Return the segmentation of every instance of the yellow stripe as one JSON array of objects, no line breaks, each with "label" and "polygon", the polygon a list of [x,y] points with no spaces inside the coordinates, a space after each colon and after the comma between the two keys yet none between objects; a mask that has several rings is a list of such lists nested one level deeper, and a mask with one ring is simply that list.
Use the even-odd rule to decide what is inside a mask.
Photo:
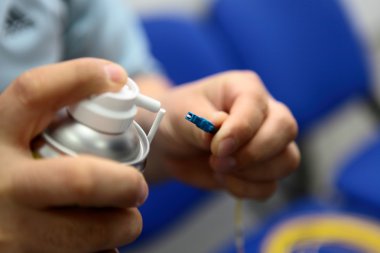
[{"label": "yellow stripe", "polygon": [[361,249],[367,251],[376,253],[380,252],[380,225],[374,221],[351,217],[352,216],[324,215],[314,215],[291,220],[283,224],[274,231],[264,242],[260,252],[265,253],[290,253],[294,247],[294,246],[303,244],[307,241],[320,243],[333,242],[338,242],[347,244]]}]

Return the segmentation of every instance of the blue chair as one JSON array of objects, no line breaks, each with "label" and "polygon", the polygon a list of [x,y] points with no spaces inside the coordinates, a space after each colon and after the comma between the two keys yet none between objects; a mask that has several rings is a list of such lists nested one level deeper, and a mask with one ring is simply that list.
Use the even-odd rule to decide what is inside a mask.
[{"label": "blue chair", "polygon": [[[361,96],[373,103],[369,88],[370,84],[368,66],[363,47],[360,42],[338,1],[325,0],[319,1],[291,1],[219,0],[215,6],[213,19],[218,22],[226,37],[234,45],[235,53],[241,57],[241,61],[249,68],[258,72],[271,92],[278,99],[286,103],[292,110],[300,124],[301,138],[303,133],[331,111],[353,97]],[[378,167],[380,163],[380,130],[379,135],[352,159],[347,159],[337,179],[337,188],[346,201],[338,207],[339,212],[353,212],[357,215],[364,215],[378,219],[380,211],[380,193],[379,189],[380,173]],[[247,252],[261,252],[259,246],[269,235],[264,232],[269,228],[265,225],[259,228],[259,233],[250,236],[247,245]],[[317,252],[363,252],[352,249],[344,249],[344,245],[331,245],[327,244]],[[297,219],[302,215],[291,208],[310,208],[310,202],[301,201],[296,204],[290,204],[292,219]],[[317,214],[324,211],[312,205],[311,210]],[[227,250],[222,252],[235,252],[231,247]],[[283,217],[285,222],[290,217]],[[294,248],[292,252],[299,252]]]},{"label": "blue chair", "polygon": [[375,218],[380,219],[380,128],[373,140],[367,142],[361,150],[351,158],[347,158],[340,168],[340,172],[337,177],[336,180],[337,189],[342,198],[343,205],[348,209],[365,214],[373,216]]},{"label": "blue chair", "polygon": [[[204,26],[193,21],[182,17],[166,16],[144,20],[144,26],[151,44],[153,54],[160,62],[163,69],[173,82],[177,85],[188,82],[229,69],[233,68],[231,61],[223,53],[223,51],[214,46],[212,41],[213,37],[206,36],[204,32]],[[151,186],[149,197],[140,210],[144,220],[144,226],[142,234],[135,244],[136,245],[168,229],[203,201],[210,197],[211,193],[189,186],[174,180],[168,182]],[[188,124],[184,120],[183,124]]]},{"label": "blue chair", "polygon": [[234,67],[230,59],[226,56],[226,52],[215,46],[212,34],[205,32],[203,23],[199,23],[194,20],[185,17],[175,16],[163,16],[145,20],[144,24],[147,32],[148,38],[150,40],[152,52],[161,63],[168,76],[176,85],[196,80]]},{"label": "blue chair", "polygon": [[[304,1],[300,0],[217,0],[212,8],[208,18],[200,21],[191,20],[181,17],[161,17],[145,20],[144,24],[151,43],[153,52],[170,78],[177,84],[188,82],[211,74],[230,69],[251,69],[259,74],[274,97],[288,105],[294,114],[300,126],[301,140],[303,133],[333,110],[353,97],[360,96],[370,99],[368,66],[362,46],[337,0]],[[196,205],[207,198],[210,194],[175,181],[151,187],[150,196],[141,209],[144,220],[144,229],[141,241],[161,232],[192,209]],[[345,166],[351,168],[337,180],[339,188],[351,201],[346,203],[357,203],[367,197],[369,191],[361,191],[368,177],[378,179],[380,175],[373,165],[377,163],[376,154],[367,155],[378,143],[359,154],[357,160]],[[368,158],[368,172],[359,179],[357,170]],[[380,199],[373,198],[363,202],[368,204],[367,212],[380,203]],[[372,181],[371,188],[376,189],[376,180]],[[296,205],[302,208],[302,202]],[[304,202],[306,207],[311,203]],[[315,208],[313,212],[321,209]]]},{"label": "blue chair", "polygon": [[[378,252],[380,245],[380,223],[369,216],[339,208],[332,204],[318,201],[314,199],[302,199],[292,203],[286,208],[269,217],[261,223],[259,229],[252,231],[246,235],[245,252],[250,253],[304,253],[308,252],[319,253],[351,253]],[[232,241],[221,246],[217,252],[222,253],[235,253],[236,251]]]},{"label": "blue chair", "polygon": [[252,69],[258,73],[274,97],[288,105],[294,114],[300,126],[301,133],[323,117],[335,108],[354,96],[361,95],[365,97],[369,96],[369,87],[368,68],[361,44],[349,23],[338,1],[324,0],[314,1],[292,0],[218,0],[215,5],[212,14],[212,22],[216,23],[224,35],[224,39],[229,41],[245,68]]}]

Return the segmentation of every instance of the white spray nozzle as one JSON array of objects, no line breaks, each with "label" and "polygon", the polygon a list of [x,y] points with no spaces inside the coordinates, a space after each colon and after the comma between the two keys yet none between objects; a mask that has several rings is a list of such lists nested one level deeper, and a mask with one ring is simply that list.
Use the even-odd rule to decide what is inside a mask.
[{"label": "white spray nozzle", "polygon": [[[159,112],[161,108],[161,103],[154,99],[141,94],[137,85],[132,79],[128,79],[127,84],[117,93],[108,92],[82,101],[75,105],[69,107],[69,111],[73,118],[82,123],[96,130],[113,134],[117,134],[126,131],[133,121],[137,113],[136,105],[152,112]],[[150,142],[153,137],[157,129],[155,131],[162,118],[163,114],[162,112],[157,115],[149,133],[150,139]]]},{"label": "white spray nozzle", "polygon": [[136,105],[152,112],[157,112],[159,111],[161,107],[161,103],[158,101],[150,97],[146,96],[142,94],[139,94],[136,98]]}]

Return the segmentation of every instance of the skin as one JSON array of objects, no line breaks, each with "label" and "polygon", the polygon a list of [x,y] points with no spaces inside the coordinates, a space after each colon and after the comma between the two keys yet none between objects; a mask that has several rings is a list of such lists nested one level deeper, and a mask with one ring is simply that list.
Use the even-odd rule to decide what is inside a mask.
[{"label": "skin", "polygon": [[[144,202],[149,192],[143,175],[133,168],[103,159],[89,156],[65,157],[37,160],[33,158],[29,147],[31,140],[47,126],[58,109],[95,94],[119,90],[128,78],[126,72],[119,66],[104,60],[87,58],[65,62],[33,69],[21,75],[0,96],[0,152],[1,156],[0,181],[0,252],[75,252],[97,252],[117,247],[131,242],[140,234],[142,223],[140,214],[136,208]],[[298,148],[294,142],[297,132],[297,124],[287,107],[272,98],[256,74],[248,71],[230,71],[177,87],[171,87],[163,77],[157,76],[134,77],[143,94],[159,99],[167,112],[154,140],[145,175],[150,180],[159,180],[171,176],[190,184],[207,189],[223,189],[239,197],[262,200],[274,193],[277,182],[295,170],[300,160]],[[209,119],[221,129],[213,136],[205,133],[183,119],[188,110]],[[149,128],[154,115],[140,110],[137,120],[145,129]]]},{"label": "skin", "polygon": [[[253,71],[228,71],[191,83],[172,88],[163,81],[157,78],[137,80],[143,93],[156,97],[168,111],[162,122],[158,135],[154,141],[150,157],[154,162],[148,163],[147,173],[152,173],[153,178],[158,178],[157,171],[163,175],[171,175],[187,183],[206,189],[223,189],[238,197],[260,200],[268,199],[276,190],[277,182],[292,173],[298,167],[300,160],[300,154],[297,146],[294,141],[298,130],[296,121],[287,107],[270,96],[259,77]],[[213,136],[206,133],[184,120],[185,115],[190,111],[210,120],[221,129]],[[161,89],[157,88],[159,82]],[[143,118],[148,118],[143,114]]]},{"label": "skin", "polygon": [[140,233],[142,225],[141,217],[136,208],[147,198],[148,189],[144,178],[136,169],[110,161],[89,156],[65,157],[37,160],[32,157],[29,147],[30,141],[46,127],[57,109],[92,95],[108,91],[118,91],[127,78],[125,71],[118,66],[107,61],[91,59],[83,59],[39,68],[25,73],[12,83],[0,96],[0,114],[3,118],[0,122],[0,151],[1,157],[0,180],[0,252],[26,252],[30,253],[57,252],[73,253],[96,252],[116,247],[133,241]]}]

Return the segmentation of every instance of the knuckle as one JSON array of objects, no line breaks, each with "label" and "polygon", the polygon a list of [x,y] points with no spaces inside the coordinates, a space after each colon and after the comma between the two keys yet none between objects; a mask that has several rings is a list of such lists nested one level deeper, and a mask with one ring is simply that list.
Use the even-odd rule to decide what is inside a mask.
[{"label": "knuckle", "polygon": [[103,224],[98,224],[92,231],[91,241],[96,243],[97,248],[107,247],[108,248],[115,247],[128,244],[132,242],[138,238],[142,231],[142,218],[140,213],[135,207],[130,209],[123,210],[122,214],[116,216],[122,215],[122,217],[117,217],[114,221],[118,223],[116,225],[114,222]]},{"label": "knuckle", "polygon": [[261,144],[260,145],[249,143],[244,148],[240,150],[238,155],[237,156],[238,164],[244,168],[251,167],[263,166],[263,162],[265,162],[268,158],[268,153],[272,153],[271,152],[269,145],[266,146]]},{"label": "knuckle", "polygon": [[137,239],[140,234],[141,234],[142,230],[142,217],[140,213],[137,209],[129,209],[130,215],[129,223],[128,226],[123,226],[124,229],[122,238],[128,238],[127,241],[122,242],[124,243],[129,243]]},{"label": "knuckle", "polygon": [[298,169],[300,162],[300,154],[297,147],[293,143],[288,146],[280,156],[278,161],[274,164],[277,166],[272,168],[277,170],[277,178],[275,179],[281,179],[287,177]]},{"label": "knuckle", "polygon": [[[96,82],[98,84],[105,84],[106,82],[106,78],[105,73],[100,66],[102,65],[97,61],[92,58],[80,58],[82,59],[76,61],[76,66],[74,69],[75,73],[75,79],[76,79],[78,83],[83,85],[88,84],[92,80]],[[82,74],[84,73],[88,73],[86,75]]]},{"label": "knuckle", "polygon": [[142,219],[140,214],[137,209],[127,209],[122,211],[120,210],[116,211],[109,219],[113,221],[95,222],[89,225],[85,228],[83,232],[82,239],[87,237],[87,241],[92,243],[95,248],[111,248],[127,244],[133,242],[141,234],[142,230]]},{"label": "knuckle", "polygon": [[236,81],[239,81],[239,85],[243,85],[247,87],[246,91],[249,92],[258,92],[258,89],[257,84],[262,84],[262,82],[258,74],[255,72],[251,70],[232,70],[225,72],[225,73],[224,77],[227,82],[235,85]]},{"label": "knuckle", "polygon": [[256,148],[256,149],[251,151],[250,158],[251,156],[251,160],[258,164],[262,163],[263,162],[268,159],[268,153],[270,153],[270,152],[266,150],[269,148],[265,148],[263,145],[261,148]]},{"label": "knuckle", "polygon": [[232,70],[228,72],[231,76],[236,76],[247,79],[247,80],[254,81],[260,81],[260,77],[259,76],[255,71],[251,70]]},{"label": "knuckle", "polygon": [[243,70],[239,72],[240,80],[241,80],[240,85],[245,85],[245,92],[257,101],[257,105],[260,105],[262,110],[266,111],[268,102],[269,95],[259,75],[255,72],[251,70]]},{"label": "knuckle", "polygon": [[240,72],[243,77],[244,79],[245,77],[248,81],[255,82],[261,82],[261,80],[259,76],[255,71],[249,70],[241,70],[241,72]]},{"label": "knuckle", "polygon": [[277,116],[278,118],[278,124],[284,132],[288,135],[291,140],[295,139],[298,133],[298,126],[296,121],[292,115],[287,107],[282,103],[278,102],[278,104],[280,108],[280,110]]},{"label": "knuckle", "polygon": [[294,145],[290,144],[285,151],[284,154],[281,170],[282,171],[280,175],[281,178],[288,176],[297,170],[299,166],[300,162],[300,154],[297,147]]},{"label": "knuckle", "polygon": [[[98,224],[99,223],[96,223],[88,225],[82,230],[84,230],[82,235],[81,236],[88,244],[92,244],[97,248],[108,246],[114,239],[111,232],[112,232],[107,226]],[[83,247],[85,246],[84,244]]]},{"label": "knuckle", "polygon": [[[66,237],[69,238],[67,241],[76,248],[98,248],[96,249],[107,247],[111,245],[115,239],[113,235],[112,230],[108,224],[101,224],[97,222],[89,223],[84,225],[79,228],[75,227],[75,224],[71,225],[75,228],[67,229],[66,233]],[[77,234],[78,238],[73,238],[72,234]]]},{"label": "knuckle", "polygon": [[83,249],[87,249],[86,252],[92,252],[106,248],[113,248],[130,243],[136,239],[142,233],[142,219],[138,210],[134,208],[133,209],[117,210],[105,210],[101,212],[88,212],[89,219],[85,219],[82,223],[78,223],[76,219],[72,219],[58,227],[48,235],[46,235],[52,245],[60,246],[65,245],[70,245],[69,247],[74,250]]},{"label": "knuckle", "polygon": [[95,188],[95,184],[94,180],[93,180],[89,169],[87,164],[83,162],[78,161],[76,164],[64,171],[64,180],[67,181],[67,187],[68,185],[70,191],[81,199],[83,199],[89,196],[94,192]]},{"label": "knuckle", "polygon": [[257,124],[255,124],[255,123],[243,118],[243,119],[240,120],[239,124],[236,125],[236,129],[234,129],[234,132],[239,133],[239,135],[243,136],[244,139],[248,139],[250,137],[258,130],[257,128]]},{"label": "knuckle", "polygon": [[134,173],[130,173],[130,176],[128,177],[129,183],[125,186],[129,188],[125,191],[126,195],[126,199],[128,199],[132,202],[137,204],[141,204],[142,198],[141,200],[142,193],[142,189],[146,188],[145,187],[145,180],[140,172],[136,171]]},{"label": "knuckle", "polygon": [[292,143],[291,145],[290,143],[289,152],[288,165],[290,172],[292,172],[298,169],[299,166],[301,161],[301,157],[300,152],[298,148],[295,144],[296,143]]},{"label": "knuckle", "polygon": [[22,104],[27,107],[31,107],[35,105],[38,101],[38,99],[36,99],[36,96],[42,88],[42,84],[43,80],[42,76],[39,72],[38,70],[30,70],[25,72],[21,75],[22,76],[17,77],[12,84],[12,86],[15,90],[15,93],[21,103]]},{"label": "knuckle", "polygon": [[284,151],[280,155],[280,156],[276,158],[276,161],[269,161],[268,163],[261,165],[263,167],[259,168],[263,171],[262,175],[263,179],[271,181],[276,180],[280,180],[288,176],[298,169],[300,162],[300,154],[296,145],[293,143],[287,146]]}]

